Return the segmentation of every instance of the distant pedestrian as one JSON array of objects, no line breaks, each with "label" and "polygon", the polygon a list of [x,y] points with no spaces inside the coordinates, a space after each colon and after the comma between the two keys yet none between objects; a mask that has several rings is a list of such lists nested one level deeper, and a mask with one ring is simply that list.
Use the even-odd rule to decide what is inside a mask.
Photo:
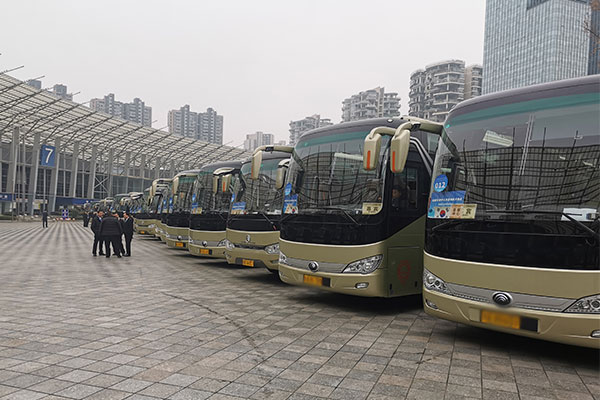
[{"label": "distant pedestrian", "polygon": [[111,254],[111,250],[110,245],[112,244],[113,253],[119,258],[121,258],[121,243],[122,228],[120,223],[118,219],[118,214],[114,213],[113,215],[108,215],[101,221],[100,228],[100,234],[103,238],[105,242],[105,255],[108,259]]},{"label": "distant pedestrian", "polygon": [[131,243],[133,236],[134,232],[133,219],[128,212],[124,212],[124,217],[122,221],[122,227],[123,233],[125,240],[125,247],[126,251],[125,256],[130,258],[131,254]]},{"label": "distant pedestrian", "polygon": [[48,214],[47,210],[44,210],[42,213],[42,218],[43,228],[47,228],[48,226]]},{"label": "distant pedestrian", "polygon": [[88,227],[90,217],[87,211],[84,211],[83,214],[83,225],[84,227]]},{"label": "distant pedestrian", "polygon": [[98,211],[97,215],[92,218],[91,225],[91,229],[94,234],[94,239],[92,252],[93,256],[97,256],[96,255],[97,248],[99,251],[99,255],[104,255],[103,251],[103,247],[104,241],[101,235],[100,229],[101,223],[104,217],[103,211]]}]

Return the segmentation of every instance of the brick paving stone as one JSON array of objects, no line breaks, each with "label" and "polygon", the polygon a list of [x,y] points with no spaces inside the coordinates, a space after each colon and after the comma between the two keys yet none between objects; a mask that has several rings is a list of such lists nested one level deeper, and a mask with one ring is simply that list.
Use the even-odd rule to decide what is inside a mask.
[{"label": "brick paving stone", "polygon": [[420,298],[394,299],[350,298],[307,288],[287,286],[264,270],[235,267],[219,261],[199,259],[143,236],[134,238],[135,257],[121,259],[90,257],[91,231],[76,223],[54,223],[44,231],[35,224],[0,222],[0,254],[4,255],[0,269],[0,399],[72,398],[145,400],[166,398],[227,400],[247,398],[273,400],[326,398],[384,400],[409,398],[480,399],[600,399],[599,352],[473,328],[429,317],[423,313]]}]

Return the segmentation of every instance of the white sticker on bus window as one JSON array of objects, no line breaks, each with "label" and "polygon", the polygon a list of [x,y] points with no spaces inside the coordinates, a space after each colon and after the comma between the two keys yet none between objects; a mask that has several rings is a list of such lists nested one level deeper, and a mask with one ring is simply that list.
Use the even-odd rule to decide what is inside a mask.
[{"label": "white sticker on bus window", "polygon": [[447,219],[449,218],[451,206],[447,206],[443,207],[434,207],[435,217],[433,218],[442,219]]},{"label": "white sticker on bus window", "polygon": [[[591,208],[564,208],[562,211],[563,213],[568,215],[575,220],[580,221],[593,221],[597,216],[597,209]],[[561,217],[561,221],[566,221],[570,219],[564,215]]]},{"label": "white sticker on bus window", "polygon": [[513,140],[511,136],[502,135],[490,130],[487,130],[483,138],[483,141],[505,147],[509,147],[513,145]]},{"label": "white sticker on bus window", "polygon": [[362,214],[365,215],[373,215],[377,214],[381,211],[382,207],[382,203],[368,202],[362,204]]},{"label": "white sticker on bus window", "polygon": [[474,219],[476,214],[477,204],[463,204],[461,208],[461,219]]}]

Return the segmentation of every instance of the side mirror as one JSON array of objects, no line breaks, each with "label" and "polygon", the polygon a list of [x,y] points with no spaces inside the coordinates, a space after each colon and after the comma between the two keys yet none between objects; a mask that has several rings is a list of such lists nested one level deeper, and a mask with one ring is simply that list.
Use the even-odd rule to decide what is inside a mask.
[{"label": "side mirror", "polygon": [[402,129],[399,133],[395,134],[391,141],[390,146],[390,163],[391,169],[393,173],[399,173],[403,172],[407,160],[410,143],[410,138],[411,134],[409,129]]},{"label": "side mirror", "polygon": [[212,190],[215,195],[218,191],[218,184],[219,176],[213,175],[213,185]]},{"label": "side mirror", "polygon": [[262,151],[258,151],[252,156],[251,165],[251,177],[254,181],[255,180],[259,178],[260,169],[262,161]]},{"label": "side mirror", "polygon": [[275,185],[276,189],[280,189],[283,188],[289,164],[289,158],[288,160],[284,160],[279,163],[276,174],[276,180]]},{"label": "side mirror", "polygon": [[228,174],[221,177],[221,192],[225,193],[226,192],[227,192],[230,185],[231,184],[232,176],[231,174]]},{"label": "side mirror", "polygon": [[363,156],[363,168],[368,171],[376,169],[379,158],[380,151],[381,145],[381,135],[375,132],[371,132],[365,139],[364,143]]}]

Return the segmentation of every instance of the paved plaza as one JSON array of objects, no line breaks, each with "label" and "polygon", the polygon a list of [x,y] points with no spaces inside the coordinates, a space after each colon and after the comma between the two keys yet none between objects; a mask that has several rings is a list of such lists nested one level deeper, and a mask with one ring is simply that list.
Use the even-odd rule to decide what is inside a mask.
[{"label": "paved plaza", "polygon": [[263,269],[230,266],[225,263],[195,258],[180,250],[171,249],[153,238],[135,237],[131,258],[95,257],[91,255],[92,233],[77,222],[53,222],[46,230],[36,223],[0,223],[0,399],[241,399],[406,399],[600,399],[599,351],[544,342],[477,329],[430,318],[422,311],[420,298],[390,299],[355,298],[286,285]]}]

